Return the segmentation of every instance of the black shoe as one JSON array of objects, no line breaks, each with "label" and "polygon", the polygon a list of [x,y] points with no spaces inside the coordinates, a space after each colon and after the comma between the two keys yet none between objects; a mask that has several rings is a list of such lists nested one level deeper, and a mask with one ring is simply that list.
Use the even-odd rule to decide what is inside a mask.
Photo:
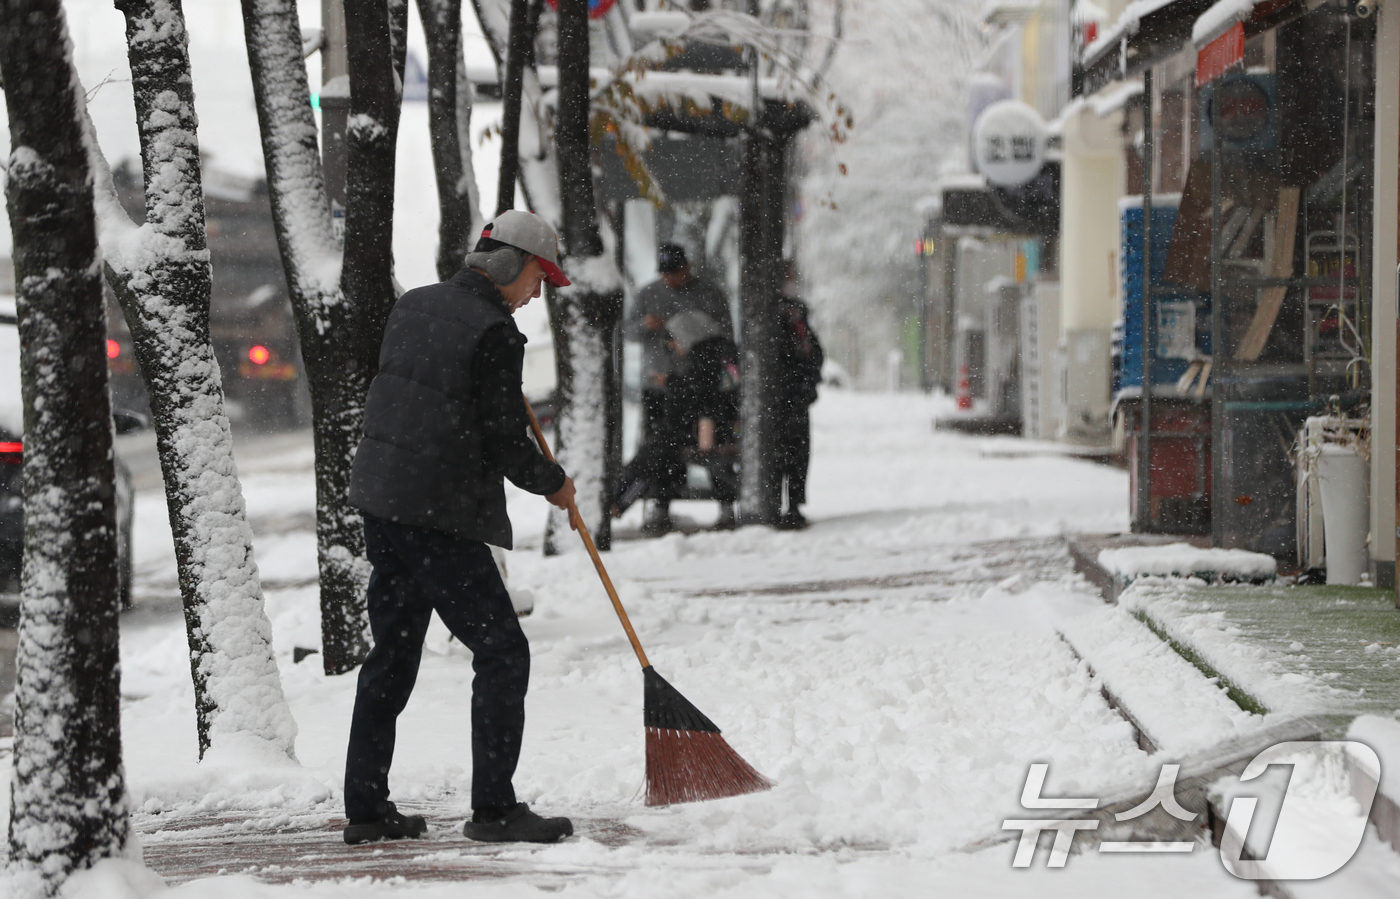
[{"label": "black shoe", "polygon": [[475,816],[463,825],[463,836],[476,841],[487,842],[519,842],[554,843],[573,834],[572,822],[566,817],[544,818],[531,811],[526,803],[520,802],[501,817],[480,820]]},{"label": "black shoe", "polygon": [[410,838],[415,839],[422,837],[426,832],[426,822],[423,816],[415,815],[406,816],[392,808],[385,816],[376,821],[367,823],[349,824],[344,828],[343,836],[346,843],[352,845],[383,840],[393,840]]},{"label": "black shoe", "polygon": [[642,528],[643,533],[648,535],[659,536],[669,533],[673,528],[673,523],[668,509],[656,507],[646,518]]},{"label": "black shoe", "polygon": [[785,530],[800,530],[805,528],[809,525],[806,519],[796,508],[782,514],[777,523],[777,528]]}]

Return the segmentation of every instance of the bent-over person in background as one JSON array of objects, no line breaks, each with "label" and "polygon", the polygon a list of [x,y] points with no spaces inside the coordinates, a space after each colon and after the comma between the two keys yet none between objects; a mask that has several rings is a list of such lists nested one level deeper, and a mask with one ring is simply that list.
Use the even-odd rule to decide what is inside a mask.
[{"label": "bent-over person in background", "polygon": [[[734,332],[728,297],[720,288],[693,272],[683,247],[674,243],[662,243],[658,251],[659,279],[640,290],[629,313],[625,336],[641,342],[642,356],[641,365],[643,418],[642,445],[650,445],[647,453],[667,457],[674,456],[679,448],[658,446],[672,437],[668,422],[668,378],[676,358],[669,348],[666,323],[679,314],[693,311],[702,313],[714,322],[726,337],[733,339]],[[669,505],[684,484],[685,468],[669,469],[648,489],[656,504],[644,527],[650,533],[665,533],[671,529]]]}]

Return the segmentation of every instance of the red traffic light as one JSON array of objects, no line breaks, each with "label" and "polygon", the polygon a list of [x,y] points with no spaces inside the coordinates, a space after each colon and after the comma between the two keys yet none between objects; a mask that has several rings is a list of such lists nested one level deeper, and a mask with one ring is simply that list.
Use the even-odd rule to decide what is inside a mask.
[{"label": "red traffic light", "polygon": [[269,361],[271,357],[271,353],[269,349],[262,345],[255,345],[249,349],[247,354],[250,361],[257,365],[262,365]]},{"label": "red traffic light", "polygon": [[106,344],[106,354],[108,359],[115,359],[119,357],[121,352],[120,344],[115,340],[111,339],[107,339]]}]

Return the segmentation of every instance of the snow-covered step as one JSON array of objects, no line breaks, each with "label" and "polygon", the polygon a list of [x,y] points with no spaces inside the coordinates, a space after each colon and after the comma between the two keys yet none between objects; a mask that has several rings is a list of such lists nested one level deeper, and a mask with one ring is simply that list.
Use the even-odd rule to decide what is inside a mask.
[{"label": "snow-covered step", "polygon": [[1242,550],[1198,547],[1182,542],[1163,545],[1110,548],[1100,551],[1096,560],[1099,567],[1122,589],[1142,577],[1175,578],[1194,578],[1210,583],[1220,582],[1269,583],[1277,576],[1277,563],[1271,556]]},{"label": "snow-covered step", "polygon": [[1347,731],[1347,739],[1365,744],[1375,751],[1380,760],[1380,771],[1376,772],[1354,753],[1347,756],[1348,772],[1352,793],[1359,801],[1374,793],[1370,817],[1380,836],[1396,851],[1400,853],[1400,721],[1382,716],[1364,715],[1354,720]]},{"label": "snow-covered step", "polygon": [[[1254,880],[1261,894],[1288,899],[1388,899],[1400,892],[1400,853],[1368,824],[1377,823],[1374,804],[1369,822],[1362,805],[1379,777],[1374,756],[1332,743],[1309,741],[1278,745],[1255,757],[1243,773],[1231,772],[1214,783],[1209,790],[1213,841],[1220,850],[1222,862],[1237,876]],[[1242,800],[1251,802],[1251,806],[1235,807]]]},{"label": "snow-covered step", "polygon": [[1207,677],[1147,627],[1121,607],[1107,606],[1062,622],[1059,632],[1098,677],[1108,700],[1141,732],[1143,748],[1179,758],[1260,729],[1264,719],[1239,707],[1221,686]]},{"label": "snow-covered step", "polygon": [[1141,578],[1119,596],[1120,605],[1177,648],[1208,675],[1219,675],[1240,704],[1255,711],[1293,715],[1324,714],[1351,717],[1364,713],[1388,713],[1400,707],[1400,625],[1390,592],[1367,588],[1327,586],[1233,585],[1208,586],[1198,581]]}]

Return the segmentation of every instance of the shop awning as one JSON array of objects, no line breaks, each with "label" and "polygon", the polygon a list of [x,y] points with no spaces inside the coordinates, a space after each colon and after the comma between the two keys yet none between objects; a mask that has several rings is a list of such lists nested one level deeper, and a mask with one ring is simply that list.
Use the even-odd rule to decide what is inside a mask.
[{"label": "shop awning", "polygon": [[1083,51],[1083,65],[1082,94],[1091,95],[1115,80],[1122,80],[1140,73],[1144,68],[1177,52],[1190,43],[1194,26],[1198,18],[1215,5],[1215,0],[1135,0],[1127,6],[1114,24]]},{"label": "shop awning", "polygon": [[1048,236],[1056,234],[1059,229],[1060,164],[1057,160],[1047,163],[1038,177],[1020,188],[1002,188],[988,184],[979,174],[960,177],[942,186],[941,216],[944,225],[1013,234]]},{"label": "shop awning", "polygon": [[1253,34],[1280,24],[1280,19],[1291,17],[1289,7],[1302,7],[1306,5],[1302,0],[1219,0],[1197,18],[1192,30],[1192,42],[1198,50],[1202,50],[1238,25],[1245,25],[1246,34]]}]

